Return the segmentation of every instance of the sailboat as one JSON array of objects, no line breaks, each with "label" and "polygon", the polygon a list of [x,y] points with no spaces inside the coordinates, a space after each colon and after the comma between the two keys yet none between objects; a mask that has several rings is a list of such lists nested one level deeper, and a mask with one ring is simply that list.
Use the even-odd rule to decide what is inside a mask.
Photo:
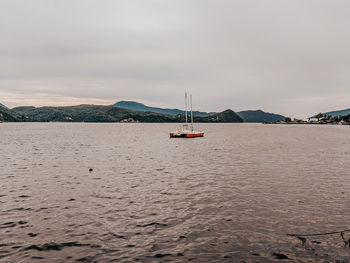
[{"label": "sailboat", "polygon": [[191,122],[190,126],[188,123],[188,119],[187,100],[187,92],[185,92],[185,109],[186,107],[185,114],[185,118],[186,122],[182,127],[182,128],[176,131],[170,133],[170,138],[189,138],[202,137],[204,136],[204,132],[198,131],[194,129],[193,123],[193,119],[192,100],[192,94],[190,94],[191,117]]}]

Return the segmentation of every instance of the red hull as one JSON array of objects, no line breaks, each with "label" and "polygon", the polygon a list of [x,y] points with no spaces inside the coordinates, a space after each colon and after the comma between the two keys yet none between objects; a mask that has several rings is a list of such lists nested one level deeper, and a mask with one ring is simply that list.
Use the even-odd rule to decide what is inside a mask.
[{"label": "red hull", "polygon": [[178,135],[173,133],[170,133],[170,137],[173,138],[188,138],[203,137],[204,135],[204,133],[192,134],[182,134]]}]

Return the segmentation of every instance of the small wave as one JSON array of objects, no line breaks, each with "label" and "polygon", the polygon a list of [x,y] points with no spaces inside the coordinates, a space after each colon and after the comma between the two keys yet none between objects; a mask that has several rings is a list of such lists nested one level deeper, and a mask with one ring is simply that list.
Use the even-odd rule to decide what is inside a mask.
[{"label": "small wave", "polygon": [[151,222],[151,223],[140,225],[141,224],[137,225],[137,227],[141,227],[156,226],[160,226],[165,227],[169,225],[161,223],[155,222]]},{"label": "small wave", "polygon": [[32,245],[25,248],[24,250],[33,250],[44,251],[57,250],[55,251],[61,250],[66,247],[73,247],[92,246],[89,244],[83,244],[75,242],[70,242],[60,243],[58,244],[54,242],[50,242],[52,243],[46,243],[41,246],[39,245]]}]

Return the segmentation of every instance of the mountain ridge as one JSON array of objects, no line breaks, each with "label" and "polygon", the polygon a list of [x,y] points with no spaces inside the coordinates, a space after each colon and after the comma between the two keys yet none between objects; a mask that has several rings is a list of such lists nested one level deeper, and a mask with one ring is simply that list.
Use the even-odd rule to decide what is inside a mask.
[{"label": "mountain ridge", "polygon": [[8,107],[1,103],[0,104],[0,108],[10,109]]},{"label": "mountain ridge", "polygon": [[346,116],[350,114],[350,108],[347,109],[332,111],[324,113],[323,114],[327,116],[333,116],[331,117],[342,116]]},{"label": "mountain ridge", "polygon": [[[245,111],[235,112],[245,122],[253,122],[257,123],[266,122],[270,122],[283,121],[286,117],[281,115],[262,111],[263,110],[249,110]],[[180,114],[185,115],[185,111],[177,109],[158,108],[147,106],[144,104],[134,101],[120,101],[114,104],[115,108],[116,107],[133,110],[138,111],[147,112],[147,111],[159,113],[163,113],[171,115],[176,115]],[[218,113],[213,112],[206,112],[194,111],[192,115],[197,116],[207,117]]]},{"label": "mountain ridge", "polygon": [[0,107],[0,122],[17,122],[28,121],[29,118],[19,113],[17,113],[9,109],[4,107]]},{"label": "mountain ridge", "polygon": [[[184,115],[185,111],[179,109],[171,108],[165,108],[153,107],[145,105],[145,104],[134,101],[120,101],[114,104],[115,107],[117,107],[132,110],[146,112],[151,112],[165,114],[172,115],[176,115],[180,114]],[[215,114],[215,112],[208,113],[208,112],[193,111],[193,116],[206,117]]]},{"label": "mountain ridge", "polygon": [[249,110],[237,112],[237,113],[244,121],[245,122],[255,123],[260,122],[274,122],[281,121],[285,120],[285,116],[278,114],[271,113],[263,111],[259,109],[260,110]]},{"label": "mountain ridge", "polygon": [[[133,111],[113,106],[113,105],[108,106],[98,105],[77,105],[75,106],[51,107],[42,107],[26,106],[13,108],[12,111],[16,114],[24,116],[32,121],[45,122],[125,122],[134,121],[141,122],[152,122],[156,123],[169,122],[185,122],[185,115],[171,115],[149,112]],[[203,117],[195,116],[193,121],[198,122],[244,122],[233,110],[226,110],[226,111]]]}]

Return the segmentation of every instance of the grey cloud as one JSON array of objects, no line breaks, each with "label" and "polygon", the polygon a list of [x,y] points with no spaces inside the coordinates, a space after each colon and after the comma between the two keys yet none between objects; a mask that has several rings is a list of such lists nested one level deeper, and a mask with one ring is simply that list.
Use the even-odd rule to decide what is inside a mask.
[{"label": "grey cloud", "polygon": [[190,90],[194,95],[197,108],[210,111],[231,108],[236,110],[261,108],[268,111],[305,117],[316,112],[345,107],[350,99],[348,69],[350,65],[350,2],[343,0],[311,0],[307,1],[253,0],[145,0],[114,1],[80,0],[38,0],[34,1],[16,0],[0,0],[0,91],[27,94],[43,92],[80,98],[112,99],[129,98],[152,102],[157,105],[181,106],[183,90]]}]

